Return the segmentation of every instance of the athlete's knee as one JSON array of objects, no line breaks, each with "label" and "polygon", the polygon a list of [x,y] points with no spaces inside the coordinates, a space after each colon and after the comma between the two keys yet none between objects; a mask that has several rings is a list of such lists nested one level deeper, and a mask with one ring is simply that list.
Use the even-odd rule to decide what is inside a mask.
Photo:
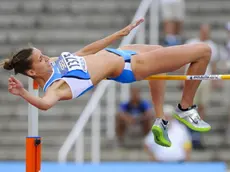
[{"label": "athlete's knee", "polygon": [[204,61],[204,60],[208,62],[210,61],[212,50],[211,52],[211,48],[208,44],[204,43],[197,43],[195,44],[186,44],[186,46],[190,46],[193,50],[197,52],[197,55],[199,59],[197,60],[201,60]]},{"label": "athlete's knee", "polygon": [[205,53],[205,56],[208,56],[206,57],[209,61],[210,60],[212,52],[212,51],[211,47],[207,44],[203,44]]},{"label": "athlete's knee", "polygon": [[212,52],[211,47],[206,43],[198,43],[196,46],[201,49],[202,54],[203,58],[208,59],[206,60],[210,60],[210,59]]}]

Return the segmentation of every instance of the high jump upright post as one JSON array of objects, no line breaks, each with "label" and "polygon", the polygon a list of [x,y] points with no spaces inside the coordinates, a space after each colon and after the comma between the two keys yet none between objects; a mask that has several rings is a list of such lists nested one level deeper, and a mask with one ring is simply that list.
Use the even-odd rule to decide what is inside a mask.
[{"label": "high jump upright post", "polygon": [[[38,109],[30,104],[28,106],[28,135],[26,138],[26,172],[40,172],[41,168],[41,137],[38,136]],[[38,91],[39,87],[38,85],[33,79],[29,78],[28,82],[29,92],[35,96],[38,96]]]}]

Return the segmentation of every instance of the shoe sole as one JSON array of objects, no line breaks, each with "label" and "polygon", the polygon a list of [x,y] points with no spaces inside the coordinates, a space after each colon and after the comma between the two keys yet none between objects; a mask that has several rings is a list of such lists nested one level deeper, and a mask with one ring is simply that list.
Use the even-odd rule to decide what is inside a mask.
[{"label": "shoe sole", "polygon": [[205,128],[199,128],[195,127],[184,119],[179,117],[177,114],[173,114],[173,117],[177,119],[179,121],[184,124],[189,128],[192,130],[199,132],[207,132],[211,130],[211,127]]},{"label": "shoe sole", "polygon": [[164,138],[163,132],[161,128],[157,126],[152,126],[152,132],[154,135],[154,139],[156,143],[162,146],[166,147],[170,147],[171,145],[171,143]]}]

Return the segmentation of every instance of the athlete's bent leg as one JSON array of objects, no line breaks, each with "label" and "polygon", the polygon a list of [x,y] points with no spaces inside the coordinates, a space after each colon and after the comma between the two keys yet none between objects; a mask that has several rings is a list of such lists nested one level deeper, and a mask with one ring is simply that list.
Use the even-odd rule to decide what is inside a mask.
[{"label": "athlete's bent leg", "polygon": [[[162,73],[169,72],[176,70],[187,64],[191,63],[187,73],[189,75],[203,75],[205,72],[210,59],[211,54],[211,50],[208,45],[203,43],[198,43],[200,44],[178,46],[163,48],[152,51],[138,55],[133,57],[132,66],[134,72],[137,79],[141,80],[151,75],[156,74]],[[207,131],[211,128],[208,124],[201,120],[193,105],[193,100],[197,89],[201,81],[186,81],[183,93],[181,102],[178,107],[179,111],[175,117],[179,120],[185,124],[190,128],[197,131]]]},{"label": "athlete's bent leg", "polygon": [[[154,103],[154,108],[156,116],[157,119],[152,127],[152,131],[154,134],[154,139],[156,143],[161,145],[164,146],[170,146],[171,144],[171,142],[168,136],[167,130],[164,129],[167,128],[168,122],[166,121],[165,120],[163,109],[164,100],[165,92],[165,80],[152,80],[150,81],[149,82],[149,86],[151,94],[153,105]],[[137,54],[140,54],[159,49],[164,47],[157,45],[145,45],[135,44],[133,45],[129,45],[121,47],[120,49],[127,50],[132,50],[137,52]],[[162,129],[162,126],[166,126],[164,127]]]}]

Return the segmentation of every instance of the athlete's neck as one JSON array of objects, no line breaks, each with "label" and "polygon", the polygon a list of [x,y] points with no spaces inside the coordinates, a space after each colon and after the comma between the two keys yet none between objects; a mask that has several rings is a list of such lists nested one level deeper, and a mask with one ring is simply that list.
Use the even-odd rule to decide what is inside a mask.
[{"label": "athlete's neck", "polygon": [[49,79],[52,74],[53,73],[48,73],[48,74],[42,77],[38,77],[34,79],[38,84],[42,89],[47,81],[48,79],[49,81]]}]

